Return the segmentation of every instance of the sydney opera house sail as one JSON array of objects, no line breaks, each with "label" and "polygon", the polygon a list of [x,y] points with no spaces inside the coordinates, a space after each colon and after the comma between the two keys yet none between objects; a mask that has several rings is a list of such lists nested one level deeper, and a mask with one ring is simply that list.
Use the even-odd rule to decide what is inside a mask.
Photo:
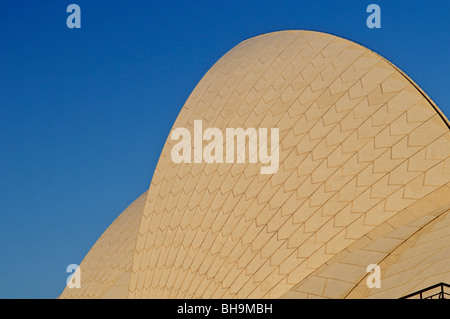
[{"label": "sydney opera house sail", "polygon": [[[65,289],[59,298],[398,298],[441,282],[450,283],[450,123],[430,98],[406,75],[383,57],[356,43],[328,34],[309,31],[281,31],[262,35],[243,41],[223,56],[198,83],[178,115],[173,128],[194,129],[194,121],[201,120],[204,129],[215,127],[225,132],[227,128],[279,128],[279,165],[275,174],[260,174],[261,163],[205,163],[174,163],[170,151],[177,142],[168,138],[161,154],[149,189],[124,211],[103,234],[80,264],[82,280],[80,289]],[[381,272],[381,288],[369,288],[366,282],[368,265],[379,265]]]}]

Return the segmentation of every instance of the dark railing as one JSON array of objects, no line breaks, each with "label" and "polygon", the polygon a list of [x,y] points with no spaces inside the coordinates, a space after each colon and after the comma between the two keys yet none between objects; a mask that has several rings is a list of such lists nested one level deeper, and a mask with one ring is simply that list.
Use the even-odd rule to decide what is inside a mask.
[{"label": "dark railing", "polygon": [[[440,282],[442,283],[437,284],[405,296],[400,298],[401,299],[446,299],[450,298],[450,285]],[[446,290],[447,287],[448,293]]]}]

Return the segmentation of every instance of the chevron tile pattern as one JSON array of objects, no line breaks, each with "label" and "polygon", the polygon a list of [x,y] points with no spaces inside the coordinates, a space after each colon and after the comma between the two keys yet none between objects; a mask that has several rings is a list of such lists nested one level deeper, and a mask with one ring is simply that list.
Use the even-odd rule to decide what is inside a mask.
[{"label": "chevron tile pattern", "polygon": [[[428,277],[424,276],[415,280],[411,277],[405,276],[411,271],[411,267],[422,263],[428,267],[433,267],[436,261],[448,259],[450,241],[445,242],[443,234],[448,223],[447,217],[450,209],[450,182],[416,202],[381,224],[336,255],[283,296],[283,298],[315,298],[368,298],[371,293],[378,292],[373,297],[386,298],[398,298],[413,292],[430,286],[438,282],[448,282],[450,274],[448,264],[441,263],[439,271],[431,273]],[[382,289],[369,289],[366,284],[367,274],[366,269],[369,264],[377,264],[381,266],[382,280]],[[414,257],[394,267],[391,265],[399,258],[399,252],[410,248],[414,251],[414,255],[419,260],[413,265]],[[431,240],[427,246],[416,244],[415,238],[422,234]],[[395,285],[388,280],[387,274],[395,269],[398,282]],[[431,224],[436,224],[435,229],[444,229],[437,233],[432,232]],[[434,255],[436,259],[430,259],[428,255]],[[428,285],[426,284],[435,280],[439,280]],[[384,293],[385,288],[391,293]]]},{"label": "chevron tile pattern", "polygon": [[132,258],[136,244],[137,232],[147,196],[147,191],[137,199],[114,221],[97,241],[79,266],[81,270],[81,289],[69,289],[67,286],[59,298],[114,298],[127,298],[129,279],[131,272]]},{"label": "chevron tile pattern", "polygon": [[[262,35],[242,42],[222,57],[201,80],[182,108],[173,128],[183,127],[193,131],[195,120],[203,120],[203,128],[279,128],[280,142],[279,146],[280,164],[278,172],[272,175],[259,174],[260,165],[247,163],[221,164],[192,163],[175,164],[169,155],[175,142],[167,139],[149,188],[137,228],[130,227],[125,230],[134,233],[135,248],[121,262],[121,269],[130,269],[117,287],[105,290],[106,284],[92,280],[92,291],[77,294],[82,297],[173,298],[220,298],[345,297],[361,280],[361,276],[338,281],[326,266],[333,265],[340,273],[338,260],[351,251],[364,251],[365,245],[382,245],[386,251],[374,250],[380,260],[408,239],[407,232],[400,238],[385,237],[388,233],[413,221],[411,210],[422,200],[440,192],[448,199],[450,176],[450,138],[449,123],[433,102],[405,75],[382,57],[355,43],[331,35],[308,31],[284,31]],[[108,283],[112,287],[120,272],[116,268]],[[107,248],[112,252],[118,248],[111,244]]]}]

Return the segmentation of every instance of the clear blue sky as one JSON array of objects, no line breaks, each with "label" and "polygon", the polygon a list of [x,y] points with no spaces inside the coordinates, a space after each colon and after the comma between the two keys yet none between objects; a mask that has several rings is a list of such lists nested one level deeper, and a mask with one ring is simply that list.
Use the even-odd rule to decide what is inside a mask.
[{"label": "clear blue sky", "polygon": [[[206,72],[221,56],[244,39],[264,33],[289,29],[308,29],[332,33],[360,43],[385,57],[403,70],[424,89],[448,116],[450,112],[449,76],[450,72],[450,1],[381,0],[289,1],[228,1],[60,0],[32,1],[0,0],[0,298],[56,298],[64,289],[67,264],[78,264],[107,227],[130,203],[149,187],[152,175],[164,143],[177,115],[191,91]],[[366,6],[371,3],[379,4],[382,11],[382,29],[374,30],[366,28]],[[66,25],[66,7],[73,2],[81,6],[82,29],[68,29]]]}]

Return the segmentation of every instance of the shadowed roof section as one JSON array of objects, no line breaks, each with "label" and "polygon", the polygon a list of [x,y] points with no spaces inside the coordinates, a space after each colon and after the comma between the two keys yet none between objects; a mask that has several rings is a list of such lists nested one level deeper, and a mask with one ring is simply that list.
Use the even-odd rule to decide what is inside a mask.
[{"label": "shadowed roof section", "polygon": [[59,298],[63,299],[70,298],[127,298],[129,281],[131,271],[132,259],[136,243],[137,232],[147,193],[147,191],[137,199],[124,211],[120,215],[108,228],[98,240],[91,249],[80,265],[81,273],[81,289],[69,289],[67,286]]},{"label": "shadowed roof section", "polygon": [[[76,297],[181,298],[315,298],[378,297],[364,289],[365,267],[375,259],[387,271],[392,264],[385,261],[396,255],[397,272],[401,270],[403,252],[420,242],[419,235],[439,236],[436,226],[447,221],[444,208],[450,204],[450,141],[449,122],[430,99],[413,81],[382,57],[355,43],[332,35],[310,31],[284,31],[261,35],[242,42],[227,53],[212,67],[198,84],[182,108],[173,128],[183,127],[193,131],[194,120],[202,120],[203,128],[279,128],[279,171],[272,175],[259,174],[260,164],[238,163],[230,164],[175,164],[169,155],[176,141],[167,140],[158,163],[136,228],[123,226],[133,239],[124,265],[121,258],[112,258],[110,263],[118,262],[128,271],[118,288],[108,289],[120,276],[90,252],[85,259],[103,269],[101,275],[109,284],[92,283],[89,293],[79,290]],[[398,289],[378,296],[400,297],[407,289]],[[412,289],[429,278],[411,275],[408,280],[416,282]],[[92,276],[89,269],[82,268],[82,276]],[[392,279],[392,288],[406,284]],[[449,267],[441,266],[439,273],[449,273]],[[436,245],[439,249],[447,249],[445,245]]]}]

